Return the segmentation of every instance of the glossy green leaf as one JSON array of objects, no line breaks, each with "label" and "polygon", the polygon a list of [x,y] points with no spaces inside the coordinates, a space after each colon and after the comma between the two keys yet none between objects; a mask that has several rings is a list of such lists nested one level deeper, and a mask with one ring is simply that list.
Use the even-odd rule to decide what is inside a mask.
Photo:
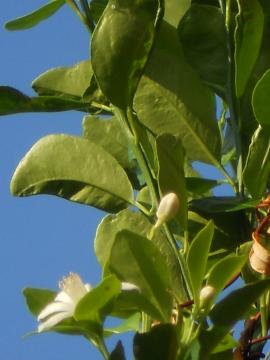
[{"label": "glossy green leaf", "polygon": [[175,27],[177,27],[179,23],[189,8],[191,3],[191,0],[183,0],[180,2],[177,0],[172,0],[168,1],[165,1],[164,18],[164,20],[170,24]]},{"label": "glossy green leaf", "polygon": [[115,117],[108,119],[103,119],[99,117],[95,116],[85,116],[83,122],[83,136],[89,140],[101,146],[116,159],[119,163],[125,170],[134,187],[137,189],[141,187],[140,184],[137,173],[138,169],[136,160],[135,160],[130,147],[128,140],[121,127],[118,121]]},{"label": "glossy green leaf", "polygon": [[242,97],[254,66],[259,54],[262,41],[264,22],[264,14],[260,4],[259,0],[251,0],[243,2],[239,0],[237,0],[238,6],[238,13],[236,17],[235,42],[235,71],[236,93],[237,97]]},{"label": "glossy green leaf", "polygon": [[123,109],[132,104],[133,97],[142,72],[146,62],[154,40],[155,31],[155,27],[159,9],[159,0],[148,0],[144,1],[136,0],[109,0],[108,4],[103,14],[98,23],[93,35],[91,43],[91,54],[93,69],[100,87],[103,92],[111,103]]},{"label": "glossy green leaf", "polygon": [[156,37],[155,45],[152,52],[143,77],[140,82],[136,93],[134,105],[140,121],[155,134],[158,135],[165,133],[169,133],[180,137],[189,159],[203,161],[209,163],[216,163],[220,157],[220,136],[215,116],[215,103],[213,95],[207,87],[203,86],[198,76],[190,66],[186,62],[177,34],[176,29],[163,21]]},{"label": "glossy green leaf", "polygon": [[171,315],[172,301],[172,280],[164,258],[156,246],[146,238],[126,230],[123,230],[117,234],[117,236],[112,248],[109,263],[110,270],[118,276],[121,281],[129,282],[138,286],[142,294],[147,297],[150,302],[155,306],[159,313],[159,318],[156,320],[169,321]]},{"label": "glossy green leaf", "polygon": [[78,303],[75,309],[74,318],[78,321],[91,321],[96,322],[103,321],[105,316],[109,313],[108,311],[113,301],[119,294],[121,290],[121,284],[119,280],[113,275],[103,278],[102,282],[86,294]]},{"label": "glossy green leaf", "polygon": [[158,165],[158,169],[157,178],[160,191],[163,197],[168,193],[173,192],[177,194],[180,201],[180,208],[176,218],[184,229],[186,228],[187,224],[187,196],[185,180],[184,173],[184,151],[181,142],[179,138],[170,134],[163,134],[158,136],[156,140],[156,150]]},{"label": "glossy green leaf", "polygon": [[[232,335],[228,333],[229,334],[226,334],[224,338],[220,341],[218,345],[212,352],[212,354],[217,354],[217,355],[230,349],[231,349],[235,348],[238,344],[238,342],[234,339]],[[230,358],[228,357],[228,359],[232,359]]]},{"label": "glossy green leaf", "polygon": [[186,177],[185,179],[187,191],[194,194],[198,195],[202,195],[207,193],[213,188],[221,184],[221,182],[217,180],[208,179],[196,177]]},{"label": "glossy green leaf", "polygon": [[11,191],[13,195],[20,196],[26,196],[38,194],[49,194],[59,196],[77,202],[113,212],[126,207],[133,202],[133,193],[131,185],[124,171],[113,157],[99,146],[85,139],[77,137],[62,134],[46,136],[37,142],[30,150],[21,161],[16,170],[11,181]]},{"label": "glossy green leaf", "polygon": [[256,119],[261,126],[263,127],[270,128],[270,107],[269,103],[270,81],[270,70],[269,70],[264,73],[264,74],[259,80],[256,85],[253,92],[252,99],[252,104],[254,112]]},{"label": "glossy green leaf", "polygon": [[25,298],[27,306],[31,313],[35,316],[36,316],[52,301],[53,301],[56,295],[56,292],[46,289],[30,288],[26,288],[23,290],[23,294]]},{"label": "glossy green leaf", "polygon": [[209,354],[222,340],[235,324],[239,320],[243,319],[252,305],[270,286],[270,279],[266,279],[245,286],[232,292],[213,307],[209,315],[213,325],[210,330],[201,332],[201,336],[202,354]]},{"label": "glossy green leaf", "polygon": [[178,28],[178,32],[183,48],[184,53],[188,61],[197,72],[198,72],[204,83],[212,88],[219,94],[224,97],[226,92],[227,72],[228,65],[226,60],[228,59],[226,41],[226,32],[223,14],[219,7],[208,5],[201,5],[194,3],[190,8],[181,21]]},{"label": "glossy green leaf", "polygon": [[215,299],[223,289],[230,280],[240,272],[243,266],[247,260],[247,256],[232,256],[226,257],[222,259],[214,265],[210,272],[207,281],[207,285],[214,287],[216,296],[212,299],[213,303]]},{"label": "glossy green leaf", "polygon": [[57,67],[49,70],[39,76],[32,82],[32,86],[35,91],[40,95],[51,96],[59,96],[69,98],[81,99],[83,96],[90,83],[93,73],[90,60],[86,60],[78,63],[70,67]]},{"label": "glossy green leaf", "polygon": [[260,126],[259,126],[254,134],[249,148],[249,152],[247,158],[243,173],[243,179],[246,186],[249,192],[253,198],[259,199],[264,196],[266,192],[266,188],[269,180],[270,168],[270,132]]},{"label": "glossy green leaf", "polygon": [[175,327],[170,324],[165,324],[159,325],[153,327],[149,332],[145,333],[137,333],[134,338],[133,348],[135,360],[156,360],[175,359],[177,351],[177,345],[178,341]]},{"label": "glossy green leaf", "polygon": [[6,115],[18,113],[33,112],[53,112],[73,110],[86,111],[90,111],[90,105],[82,101],[78,101],[70,99],[65,99],[57,97],[52,96],[30,97],[26,95],[14,88],[5,86],[0,86],[0,115]]},{"label": "glossy green leaf", "polygon": [[45,20],[51,16],[55,13],[64,5],[66,1],[64,0],[51,0],[50,2],[36,10],[24,16],[15,19],[10,21],[5,24],[5,28],[8,30],[23,30],[31,28],[39,24],[40,22]]},{"label": "glossy green leaf", "polygon": [[108,328],[104,329],[104,335],[106,336],[110,336],[114,334],[120,334],[128,332],[134,332],[139,331],[141,323],[141,314],[139,313],[135,313],[135,314],[126,319],[119,325],[112,328]]},{"label": "glossy green leaf", "polygon": [[[153,226],[143,214],[137,212],[133,212],[129,210],[124,210],[115,215],[109,215],[104,218],[98,227],[94,244],[95,252],[98,260],[104,269],[109,259],[112,247],[116,239],[117,233],[125,229],[144,237],[150,236],[149,235]],[[173,288],[173,292],[176,298],[179,302],[183,302],[185,298],[184,293],[181,271],[178,260],[175,255],[162,231],[158,229],[155,232],[151,240],[157,247],[162,255],[167,265],[170,272],[170,276],[174,284]]]},{"label": "glossy green leaf", "polygon": [[208,197],[201,199],[196,199],[189,203],[189,208],[192,210],[200,210],[212,213],[232,212],[254,208],[258,204],[259,200],[252,200],[241,197],[225,196],[218,196],[214,197]]},{"label": "glossy green leaf", "polygon": [[207,261],[214,232],[214,225],[212,221],[209,221],[207,225],[201,230],[193,240],[190,246],[187,257],[187,266],[189,271],[190,279],[195,303],[198,307],[199,303],[199,293],[201,289],[206,270]]},{"label": "glossy green leaf", "polygon": [[123,360],[127,359],[125,357],[124,348],[121,342],[122,341],[118,341],[118,342],[115,348],[112,352],[109,357],[109,360]]},{"label": "glossy green leaf", "polygon": [[100,18],[107,5],[108,1],[109,0],[91,0],[90,4],[89,5],[90,11],[93,18],[95,22],[99,22],[98,21]]}]

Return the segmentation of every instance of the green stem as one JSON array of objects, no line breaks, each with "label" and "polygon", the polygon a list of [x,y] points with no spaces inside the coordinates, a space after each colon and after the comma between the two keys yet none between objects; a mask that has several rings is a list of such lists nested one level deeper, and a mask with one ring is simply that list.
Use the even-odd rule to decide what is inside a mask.
[{"label": "green stem", "polygon": [[87,19],[81,12],[77,4],[74,0],[66,0],[66,2],[71,8],[79,18],[84,25],[86,26],[87,30],[91,33]]},{"label": "green stem", "polygon": [[243,169],[242,150],[239,126],[240,128],[238,113],[238,108],[239,104],[236,98],[235,87],[235,73],[234,52],[234,48],[232,43],[232,39],[235,35],[231,33],[232,24],[231,13],[231,8],[232,4],[231,0],[226,0],[225,17],[225,22],[227,33],[228,64],[228,68],[227,99],[229,108],[231,124],[233,130],[235,142],[237,158],[238,159],[237,174],[238,184],[238,188],[234,188],[237,195],[243,193],[243,186],[242,173]]},{"label": "green stem", "polygon": [[151,317],[145,313],[143,311],[142,316],[142,332],[144,333],[150,331],[151,327]]},{"label": "green stem", "polygon": [[97,346],[104,359],[105,360],[109,360],[110,355],[103,338],[100,338],[97,343]]},{"label": "green stem", "polygon": [[[266,300],[267,294],[268,293],[264,293],[260,298],[260,304],[261,322],[261,331],[262,337],[266,336],[268,331],[268,309]],[[265,279],[265,276],[264,277]]]},{"label": "green stem", "polygon": [[149,189],[152,203],[152,206],[156,208],[158,207],[159,200],[158,195],[156,191],[156,186],[147,162],[141,147],[139,143],[137,135],[134,128],[130,123],[128,118],[126,112],[121,109],[117,107],[113,107],[113,110],[124,132],[127,136],[132,148],[133,152],[144,175],[146,183]]},{"label": "green stem", "polygon": [[84,12],[85,16],[85,18],[87,19],[87,23],[90,31],[92,34],[95,28],[95,23],[92,16],[87,0],[80,0],[81,6]]},{"label": "green stem", "polygon": [[112,108],[109,106],[107,106],[103,104],[97,103],[99,102],[92,101],[91,104],[91,106],[95,107],[99,109],[104,110],[108,112],[112,113]]}]

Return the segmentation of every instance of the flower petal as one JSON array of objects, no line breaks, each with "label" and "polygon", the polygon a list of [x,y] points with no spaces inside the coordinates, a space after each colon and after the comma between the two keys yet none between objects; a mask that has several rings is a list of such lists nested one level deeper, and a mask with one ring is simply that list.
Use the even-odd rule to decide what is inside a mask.
[{"label": "flower petal", "polygon": [[55,301],[57,301],[69,303],[73,303],[73,301],[67,293],[63,291],[62,291],[58,293],[54,300]]},{"label": "flower petal", "polygon": [[127,282],[122,282],[121,285],[121,290],[128,291],[135,290],[139,291],[139,288],[135,285],[131,283]]},{"label": "flower petal", "polygon": [[62,312],[66,312],[70,314],[70,316],[72,316],[75,306],[73,303],[55,302],[51,302],[53,303],[48,304],[40,313],[37,318],[38,320],[39,321],[44,319],[56,313]]},{"label": "flower petal", "polygon": [[65,319],[69,318],[71,317],[69,312],[62,312],[55,314],[50,317],[45,321],[38,325],[38,332],[42,332],[50,329]]}]

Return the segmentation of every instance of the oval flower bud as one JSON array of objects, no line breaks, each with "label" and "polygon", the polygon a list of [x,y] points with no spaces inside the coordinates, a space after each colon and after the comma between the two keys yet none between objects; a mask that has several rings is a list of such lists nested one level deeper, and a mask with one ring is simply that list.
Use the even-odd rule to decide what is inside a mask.
[{"label": "oval flower bud", "polygon": [[212,301],[216,293],[216,291],[214,287],[210,285],[206,285],[208,286],[203,287],[200,292],[200,308],[204,309],[207,308]]},{"label": "oval flower bud", "polygon": [[156,221],[155,227],[158,227],[164,223],[174,218],[178,212],[179,211],[180,203],[178,196],[174,193],[168,193],[168,194],[164,196],[161,200],[156,214],[157,218],[157,223]]}]

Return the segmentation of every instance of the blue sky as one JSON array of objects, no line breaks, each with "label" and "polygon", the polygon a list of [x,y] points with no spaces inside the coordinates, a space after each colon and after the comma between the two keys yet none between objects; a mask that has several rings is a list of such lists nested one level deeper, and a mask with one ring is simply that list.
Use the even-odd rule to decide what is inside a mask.
[{"label": "blue sky", "polygon": [[[80,135],[82,114],[73,112],[66,113],[13,115],[0,118],[0,212],[1,216],[0,237],[1,244],[0,263],[2,286],[0,301],[2,326],[0,334],[0,358],[11,360],[47,359],[56,360],[80,358],[81,359],[102,359],[97,351],[84,340],[78,337],[71,337],[54,334],[47,334],[26,339],[21,339],[24,334],[35,329],[37,323],[25,307],[21,289],[26,286],[56,288],[59,279],[71,271],[80,273],[85,281],[96,285],[100,277],[100,269],[93,252],[93,241],[96,227],[104,214],[89,207],[78,205],[55,197],[43,196],[24,198],[13,198],[9,192],[9,181],[19,161],[28,149],[42,136],[53,133],[66,133]],[[32,94],[31,81],[41,73],[52,67],[63,65],[71,65],[88,57],[89,47],[89,35],[83,26],[68,7],[64,7],[51,19],[30,30],[18,32],[7,32],[3,27],[4,22],[34,9],[46,1],[37,0],[9,0],[2,3],[0,15],[0,42],[1,46],[0,69],[0,84],[13,86],[28,94]]]}]

